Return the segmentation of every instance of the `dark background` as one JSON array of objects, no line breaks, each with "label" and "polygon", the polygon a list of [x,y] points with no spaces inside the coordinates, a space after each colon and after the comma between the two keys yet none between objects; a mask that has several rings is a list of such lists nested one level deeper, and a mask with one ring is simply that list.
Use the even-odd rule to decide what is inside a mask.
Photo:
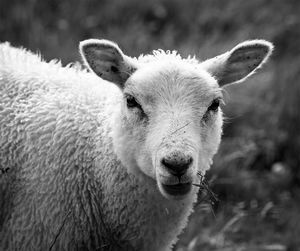
[{"label": "dark background", "polygon": [[[239,42],[249,39],[260,38],[272,41],[275,46],[274,54],[264,69],[241,85],[227,87],[225,91],[226,101],[224,108],[226,117],[223,140],[219,152],[215,158],[213,167],[206,177],[206,181],[210,186],[199,195],[199,202],[187,228],[174,250],[239,250],[243,251],[258,250],[300,250],[300,202],[300,168],[300,118],[299,114],[300,98],[300,2],[295,0],[254,0],[250,1],[236,0],[229,1],[207,0],[158,0],[152,1],[130,0],[63,0],[0,0],[0,41],[10,41],[12,45],[25,47],[35,52],[39,50],[46,60],[58,58],[65,64],[71,61],[79,61],[78,46],[79,41],[89,38],[104,38],[116,41],[128,55],[137,56],[142,53],[148,53],[155,49],[176,49],[184,56],[194,54],[203,59],[214,56],[231,48]],[[211,189],[219,197],[217,202],[212,194]]]}]

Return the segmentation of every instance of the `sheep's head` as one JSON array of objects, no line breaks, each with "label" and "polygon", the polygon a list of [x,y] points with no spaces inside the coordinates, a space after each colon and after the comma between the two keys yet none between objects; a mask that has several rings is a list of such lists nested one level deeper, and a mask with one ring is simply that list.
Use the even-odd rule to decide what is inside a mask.
[{"label": "sheep's head", "polygon": [[124,55],[117,45],[109,41],[92,39],[81,42],[80,47],[81,54],[88,67],[99,76],[116,84],[123,93],[123,102],[115,126],[114,146],[117,154],[124,166],[137,175],[147,176],[155,180],[162,195],[170,199],[182,199],[188,195],[197,178],[197,172],[206,173],[218,148],[222,132],[222,112],[219,106],[222,101],[222,86],[243,81],[265,62],[272,50],[272,44],[262,40],[256,40],[244,42],[238,45],[231,50],[217,57],[201,62],[193,58],[183,59],[174,52],[155,51],[152,55],[144,56],[134,59]]}]

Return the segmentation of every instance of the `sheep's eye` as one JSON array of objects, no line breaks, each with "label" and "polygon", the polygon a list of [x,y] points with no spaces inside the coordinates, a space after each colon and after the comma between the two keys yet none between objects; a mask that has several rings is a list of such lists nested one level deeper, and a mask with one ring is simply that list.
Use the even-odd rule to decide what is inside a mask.
[{"label": "sheep's eye", "polygon": [[220,104],[222,101],[222,99],[221,98],[218,98],[214,99],[207,109],[207,110],[203,117],[203,122],[207,122],[213,115],[214,114],[218,111]]},{"label": "sheep's eye", "polygon": [[218,109],[220,105],[220,99],[214,99],[210,106],[208,107],[207,111],[211,111],[216,112]]},{"label": "sheep's eye", "polygon": [[141,106],[140,105],[132,95],[127,94],[125,95],[127,107],[130,108],[137,108],[141,109]]}]

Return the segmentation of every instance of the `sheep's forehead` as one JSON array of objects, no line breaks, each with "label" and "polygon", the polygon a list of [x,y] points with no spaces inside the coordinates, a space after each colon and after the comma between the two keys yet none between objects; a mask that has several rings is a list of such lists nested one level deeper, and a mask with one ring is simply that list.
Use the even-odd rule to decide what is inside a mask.
[{"label": "sheep's forehead", "polygon": [[131,77],[126,85],[125,89],[133,94],[147,103],[157,103],[162,102],[166,103],[173,102],[198,106],[202,103],[206,103],[216,96],[220,96],[221,92],[216,80],[203,70],[199,65],[189,64],[185,62],[166,61],[164,62],[153,62],[142,65]]}]

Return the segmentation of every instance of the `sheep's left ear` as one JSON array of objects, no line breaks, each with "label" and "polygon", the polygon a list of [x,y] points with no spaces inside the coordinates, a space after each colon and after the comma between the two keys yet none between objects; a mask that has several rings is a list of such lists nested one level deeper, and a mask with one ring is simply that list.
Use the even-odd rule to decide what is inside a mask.
[{"label": "sheep's left ear", "polygon": [[271,43],[264,40],[253,40],[249,41],[243,42],[235,46],[232,50],[213,58],[209,59],[201,63],[201,66],[214,77],[216,78],[220,86],[223,86],[228,84],[240,82],[244,80],[255,72],[255,70],[262,66],[267,60],[271,54],[273,49],[273,45]]},{"label": "sheep's left ear", "polygon": [[136,65],[134,63],[132,58],[125,56],[117,44],[107,40],[88,39],[81,42],[79,46],[80,53],[85,63],[89,68],[91,70],[103,79],[107,80],[116,84],[121,88],[123,88],[126,81],[130,76],[136,69]]}]

